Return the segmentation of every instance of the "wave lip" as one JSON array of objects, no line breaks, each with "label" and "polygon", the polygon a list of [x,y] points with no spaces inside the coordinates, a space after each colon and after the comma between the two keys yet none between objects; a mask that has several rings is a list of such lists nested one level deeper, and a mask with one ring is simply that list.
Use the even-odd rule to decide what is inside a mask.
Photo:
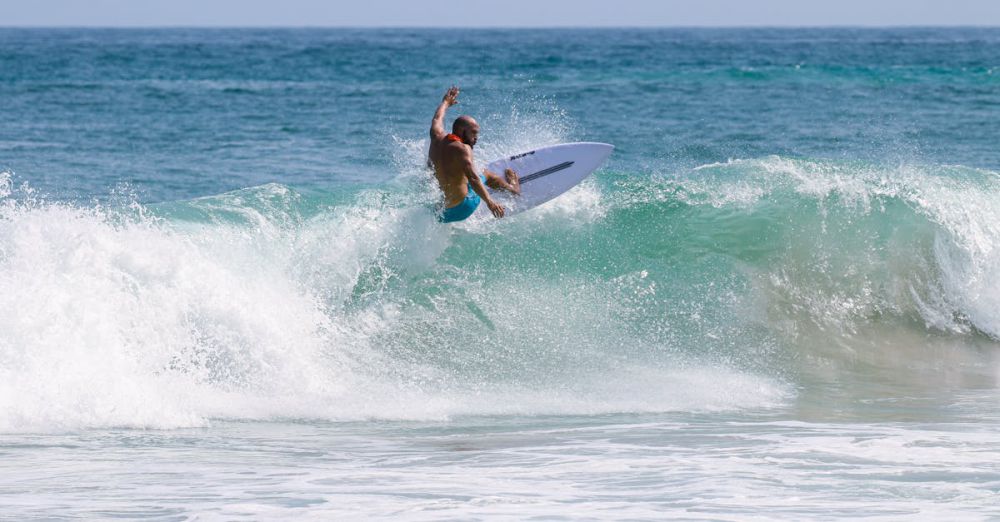
[{"label": "wave lip", "polygon": [[762,274],[766,291],[826,324],[850,325],[852,318],[864,320],[887,316],[923,322],[931,329],[960,334],[976,331],[1000,340],[1000,294],[994,283],[1000,279],[1000,177],[996,172],[959,166],[917,165],[886,165],[852,162],[801,160],[775,156],[702,165],[686,176],[660,178],[649,191],[633,191],[630,179],[622,182],[624,197],[620,209],[662,208],[700,224],[688,233],[711,237],[721,250]]}]

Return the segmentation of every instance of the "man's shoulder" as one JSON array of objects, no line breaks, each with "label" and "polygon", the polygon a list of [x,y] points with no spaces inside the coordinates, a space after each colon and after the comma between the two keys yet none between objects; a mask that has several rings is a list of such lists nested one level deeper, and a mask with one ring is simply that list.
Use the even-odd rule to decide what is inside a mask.
[{"label": "man's shoulder", "polygon": [[461,142],[441,139],[442,140],[432,140],[431,146],[437,148],[441,151],[450,154],[467,154],[472,151],[467,145]]}]

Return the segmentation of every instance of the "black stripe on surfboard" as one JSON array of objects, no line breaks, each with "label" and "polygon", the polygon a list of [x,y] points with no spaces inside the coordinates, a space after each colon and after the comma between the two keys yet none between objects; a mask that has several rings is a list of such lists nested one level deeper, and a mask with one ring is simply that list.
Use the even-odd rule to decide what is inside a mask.
[{"label": "black stripe on surfboard", "polygon": [[574,161],[567,161],[556,165],[536,172],[529,175],[520,177],[519,180],[522,184],[568,168],[574,164]]}]

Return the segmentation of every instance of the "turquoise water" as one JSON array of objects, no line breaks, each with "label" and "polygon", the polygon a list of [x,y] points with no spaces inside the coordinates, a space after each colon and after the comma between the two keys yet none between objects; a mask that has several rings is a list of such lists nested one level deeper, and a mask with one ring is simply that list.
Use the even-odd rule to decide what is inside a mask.
[{"label": "turquoise water", "polygon": [[[455,30],[0,30],[0,453],[0,518],[311,519],[341,518],[772,519],[985,519],[1000,517],[1000,285],[1000,62],[1000,29]],[[617,146],[609,162],[578,188],[536,210],[504,220],[441,226],[429,210],[438,195],[424,166],[428,122],[445,88],[454,83],[463,87],[457,112],[476,115],[483,127],[476,153],[481,161],[567,141],[604,141]]]}]

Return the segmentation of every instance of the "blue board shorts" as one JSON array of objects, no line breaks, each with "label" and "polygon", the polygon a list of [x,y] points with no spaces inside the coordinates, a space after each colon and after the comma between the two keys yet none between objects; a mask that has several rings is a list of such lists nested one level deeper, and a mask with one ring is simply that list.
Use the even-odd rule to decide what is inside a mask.
[{"label": "blue board shorts", "polygon": [[[468,188],[468,193],[464,200],[455,206],[443,209],[439,216],[439,221],[445,223],[465,220],[472,215],[481,203],[481,198],[472,190],[471,185]],[[485,176],[481,175],[481,179],[485,185],[486,180]]]}]

